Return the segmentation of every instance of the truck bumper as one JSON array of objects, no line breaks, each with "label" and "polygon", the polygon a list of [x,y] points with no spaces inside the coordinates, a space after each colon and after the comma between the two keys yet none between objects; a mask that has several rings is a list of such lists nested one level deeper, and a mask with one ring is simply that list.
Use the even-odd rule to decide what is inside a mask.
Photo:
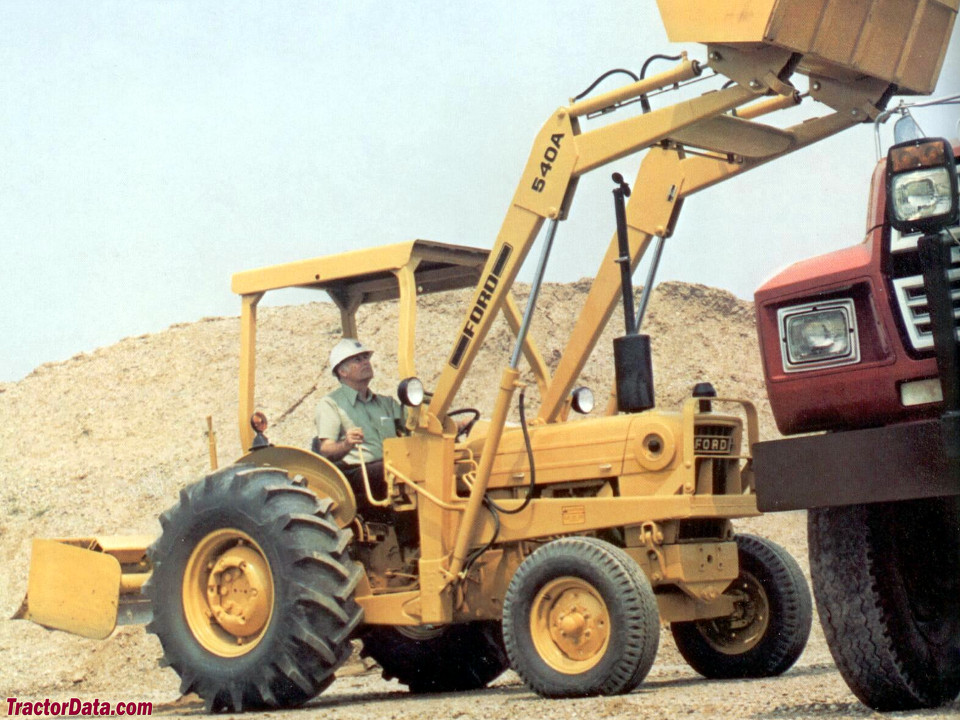
[{"label": "truck bumper", "polygon": [[945,449],[944,427],[939,419],[850,431],[756,443],[753,450],[758,509],[768,512],[960,495],[960,461],[948,459]]}]

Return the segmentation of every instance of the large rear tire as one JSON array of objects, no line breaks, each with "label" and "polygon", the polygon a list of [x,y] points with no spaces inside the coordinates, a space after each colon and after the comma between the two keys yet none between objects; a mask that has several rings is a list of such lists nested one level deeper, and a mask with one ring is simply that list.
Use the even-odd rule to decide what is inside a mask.
[{"label": "large rear tire", "polygon": [[808,528],[811,569],[818,612],[831,653],[844,680],[862,702],[875,710],[888,711],[935,707],[955,699],[960,691],[960,500],[953,498],[827,508],[808,511]]},{"label": "large rear tire", "polygon": [[608,543],[591,538],[569,537],[552,541],[532,553],[521,565],[512,579],[504,601],[503,622],[504,643],[513,668],[532,690],[545,697],[569,697],[622,694],[631,691],[643,680],[652,665],[659,642],[658,606],[649,582],[629,556]]},{"label": "large rear tire", "polygon": [[363,643],[362,656],[372,658],[380,665],[384,679],[396,679],[414,693],[465,691],[482,688],[502,674],[509,666],[502,640],[500,623],[495,621],[479,621],[464,624],[425,628],[411,627],[370,626],[362,636]]},{"label": "large rear tire", "polygon": [[208,711],[234,711],[297,706],[313,697],[332,683],[334,671],[348,658],[351,651],[350,636],[362,619],[362,610],[351,597],[363,571],[346,553],[352,535],[335,524],[329,500],[319,500],[310,490],[294,485],[283,470],[233,465],[183,490],[178,504],[160,516],[163,533],[148,551],[154,568],[145,590],[155,616],[147,629],[158,636],[164,651],[164,661],[181,676],[181,693],[195,692],[205,701]]},{"label": "large rear tire", "polygon": [[734,598],[735,612],[731,616],[699,621],[671,623],[671,629],[679,652],[693,669],[708,678],[760,678],[780,675],[792,666],[802,653],[808,640],[812,621],[812,602],[808,586],[797,563],[785,549],[763,538],[750,535],[737,535],[740,575],[724,593]]}]

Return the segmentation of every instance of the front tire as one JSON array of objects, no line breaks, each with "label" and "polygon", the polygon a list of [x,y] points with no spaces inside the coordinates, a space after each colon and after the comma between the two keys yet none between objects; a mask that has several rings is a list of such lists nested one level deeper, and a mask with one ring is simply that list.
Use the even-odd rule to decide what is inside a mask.
[{"label": "front tire", "polygon": [[619,694],[631,691],[643,680],[652,665],[659,642],[658,606],[649,582],[629,556],[608,543],[591,538],[570,537],[555,540],[539,548],[522,563],[511,581],[504,601],[503,620],[504,643],[513,668],[532,690],[545,697],[570,697]]},{"label": "front tire", "polygon": [[808,511],[808,528],[811,568],[817,605],[825,636],[840,673],[854,694],[866,705],[881,712],[935,707],[955,699],[960,691],[960,500],[953,498],[827,508]]},{"label": "front tire", "polygon": [[785,549],[763,538],[750,535],[737,535],[740,575],[724,593],[734,597],[735,611],[732,616],[698,621],[672,623],[671,628],[678,650],[692,668],[705,677],[717,679],[770,677],[780,675],[792,666],[802,653],[808,640],[812,621],[812,602],[808,586],[797,563]]},{"label": "front tire", "polygon": [[469,623],[436,627],[410,627],[370,626],[362,636],[363,643],[362,656],[372,658],[381,666],[384,679],[395,679],[415,693],[466,691],[482,688],[502,674],[509,666],[502,640],[500,623],[496,621],[478,621]]},{"label": "front tire", "polygon": [[154,569],[145,589],[155,617],[146,629],[158,636],[164,651],[164,661],[181,676],[181,693],[195,692],[204,699],[208,711],[232,711],[299,706],[332,683],[334,671],[350,656],[350,636],[361,620],[362,611],[351,597],[363,570],[346,553],[352,535],[335,524],[329,500],[319,500],[310,490],[294,485],[282,470],[241,466],[228,467],[181,491],[179,503],[160,517],[163,533],[148,551]]}]

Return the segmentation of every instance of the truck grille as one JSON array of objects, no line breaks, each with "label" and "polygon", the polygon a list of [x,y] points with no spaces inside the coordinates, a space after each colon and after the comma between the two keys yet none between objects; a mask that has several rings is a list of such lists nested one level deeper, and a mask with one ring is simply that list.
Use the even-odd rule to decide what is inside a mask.
[{"label": "truck grille", "polygon": [[[893,285],[898,306],[907,335],[914,350],[928,350],[934,347],[928,304],[922,274],[893,278]],[[951,268],[948,274],[950,281],[951,295],[955,319],[960,319],[960,247],[953,247],[951,253]],[[919,234],[901,235],[891,228],[891,252],[896,255],[912,253],[915,257]],[[960,237],[960,226],[951,229],[956,237]],[[956,336],[960,341],[960,326]]]}]

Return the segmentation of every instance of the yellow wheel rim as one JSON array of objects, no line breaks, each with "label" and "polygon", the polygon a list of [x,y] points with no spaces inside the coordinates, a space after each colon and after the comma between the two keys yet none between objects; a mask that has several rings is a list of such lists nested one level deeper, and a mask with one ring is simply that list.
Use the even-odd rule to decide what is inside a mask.
[{"label": "yellow wheel rim", "polygon": [[740,575],[724,593],[734,599],[734,612],[730,616],[699,622],[697,627],[708,643],[719,653],[731,655],[740,655],[750,650],[760,642],[769,628],[770,616],[770,603],[767,595],[760,582],[750,573],[742,571]]},{"label": "yellow wheel rim", "polygon": [[272,617],[274,590],[272,571],[263,551],[251,537],[240,530],[225,527],[208,534],[196,545],[187,562],[182,585],[182,598],[187,624],[194,637],[209,652],[222,657],[238,657],[252,650],[262,638]]},{"label": "yellow wheel rim", "polygon": [[580,674],[594,667],[604,655],[609,644],[610,630],[610,619],[606,604],[593,586],[583,579],[574,577],[561,577],[550,582],[539,591],[533,601],[530,620],[532,640],[539,655],[552,669],[565,674]]}]

